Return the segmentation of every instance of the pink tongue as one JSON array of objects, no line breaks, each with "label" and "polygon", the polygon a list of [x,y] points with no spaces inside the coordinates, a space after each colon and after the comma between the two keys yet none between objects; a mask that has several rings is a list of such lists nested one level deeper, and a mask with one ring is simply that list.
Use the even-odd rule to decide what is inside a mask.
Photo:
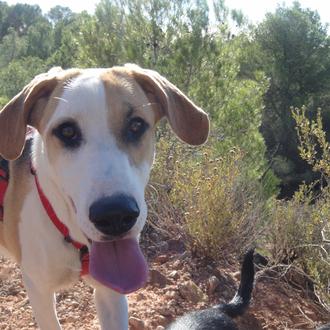
[{"label": "pink tongue", "polygon": [[135,291],[143,286],[147,279],[148,269],[146,261],[142,253],[138,243],[135,239],[127,239],[108,242],[92,242],[92,245],[90,253],[89,272],[92,277],[104,285],[118,292],[125,294]]}]

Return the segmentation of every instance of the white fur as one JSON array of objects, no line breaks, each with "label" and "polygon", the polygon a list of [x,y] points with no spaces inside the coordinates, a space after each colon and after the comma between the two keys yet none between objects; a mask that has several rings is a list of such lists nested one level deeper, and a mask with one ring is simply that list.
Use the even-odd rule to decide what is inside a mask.
[{"label": "white fur", "polygon": [[[89,246],[87,238],[97,241],[101,239],[102,235],[89,220],[89,208],[93,202],[104,196],[110,196],[117,193],[126,193],[136,199],[140,210],[140,216],[128,236],[137,238],[147,217],[147,208],[144,199],[144,190],[148,180],[151,165],[147,161],[138,167],[131,163],[129,156],[118,147],[113,133],[109,130],[107,117],[109,112],[103,83],[99,77],[103,70],[87,70],[85,73],[72,80],[58,99],[58,105],[42,134],[35,133],[33,148],[33,162],[41,186],[61,221],[68,227],[72,238]],[[66,243],[61,235],[51,222],[41,204],[34,183],[25,200],[22,210],[22,220],[19,226],[19,234],[22,251],[22,266],[23,278],[39,327],[44,330],[59,330],[60,326],[56,316],[54,301],[54,292],[78,280],[80,268],[79,253],[70,243]],[[91,277],[86,276],[86,280],[96,288],[95,296],[97,309],[102,329],[128,330],[128,314],[126,297],[111,290],[94,281]],[[82,131],[84,142],[77,150],[70,151],[62,149],[55,162],[51,162],[46,143],[46,138],[55,126],[70,118],[77,121]],[[73,200],[76,210],[69,199]]]}]

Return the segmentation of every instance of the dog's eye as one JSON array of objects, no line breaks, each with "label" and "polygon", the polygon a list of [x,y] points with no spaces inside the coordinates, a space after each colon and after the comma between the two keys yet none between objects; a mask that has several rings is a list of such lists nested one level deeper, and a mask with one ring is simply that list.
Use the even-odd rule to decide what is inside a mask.
[{"label": "dog's eye", "polygon": [[80,129],[79,128],[76,123],[72,122],[65,122],[60,125],[54,130],[54,135],[67,147],[71,148],[75,148],[79,146],[81,142],[82,138]]},{"label": "dog's eye", "polygon": [[131,119],[130,119],[128,123],[125,136],[129,143],[130,142],[134,142],[139,140],[148,128],[149,127],[148,123],[143,120],[143,119],[139,117],[135,117]]}]

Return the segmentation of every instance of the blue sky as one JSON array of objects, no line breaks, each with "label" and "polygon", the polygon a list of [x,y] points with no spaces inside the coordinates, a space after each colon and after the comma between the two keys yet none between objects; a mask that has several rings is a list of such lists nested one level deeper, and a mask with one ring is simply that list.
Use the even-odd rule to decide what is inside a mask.
[{"label": "blue sky", "polygon": [[[294,0],[288,0],[284,1],[278,0],[225,0],[226,6],[232,9],[241,9],[246,16],[254,23],[260,22],[263,18],[266,12],[273,12],[276,8],[278,4],[284,4],[291,5]],[[95,6],[100,0],[89,0],[85,1],[81,0],[41,0],[3,0],[10,4],[14,4],[18,2],[33,4],[38,4],[42,9],[44,13],[54,6],[59,5],[70,7],[73,11],[78,12],[85,10],[91,13],[93,13]],[[318,11],[324,23],[330,23],[330,1],[326,0],[300,0],[301,5]]]}]

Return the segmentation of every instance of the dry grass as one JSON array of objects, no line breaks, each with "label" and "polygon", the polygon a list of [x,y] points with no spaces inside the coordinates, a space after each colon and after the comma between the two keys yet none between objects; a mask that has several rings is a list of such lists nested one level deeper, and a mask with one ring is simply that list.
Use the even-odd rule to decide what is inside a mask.
[{"label": "dry grass", "polygon": [[216,149],[212,145],[212,140],[208,145],[198,149],[188,147],[174,140],[170,140],[166,137],[159,140],[158,147],[158,153],[152,175],[150,186],[148,190],[149,210],[149,223],[172,235],[179,235],[185,239],[189,246],[197,249],[206,255],[215,258],[228,253],[240,253],[255,242],[261,230],[262,215],[265,204],[261,197],[259,185],[247,181],[242,174],[243,158],[242,152],[234,148],[226,157],[218,157]]}]

